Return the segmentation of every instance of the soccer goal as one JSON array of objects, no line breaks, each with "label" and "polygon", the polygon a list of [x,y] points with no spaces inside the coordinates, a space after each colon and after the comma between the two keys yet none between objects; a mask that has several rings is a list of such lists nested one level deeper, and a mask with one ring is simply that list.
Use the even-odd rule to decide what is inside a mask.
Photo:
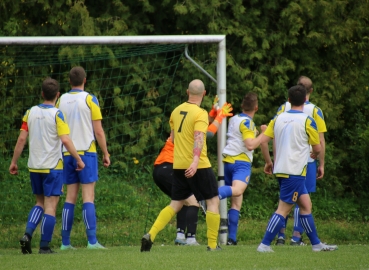
[{"label": "soccer goal", "polygon": [[[99,183],[96,192],[96,202],[100,239],[105,236],[107,245],[132,244],[144,232],[144,228],[138,228],[137,220],[144,220],[150,224],[162,206],[169,202],[162,194],[157,194],[151,176],[153,161],[166,139],[170,131],[168,122],[171,111],[178,105],[186,100],[186,90],[189,82],[197,77],[204,81],[207,93],[202,106],[209,111],[215,94],[219,96],[219,104],[226,102],[226,40],[224,35],[191,35],[189,36],[111,36],[87,37],[0,37],[0,85],[1,89],[0,116],[0,151],[0,168],[3,179],[0,183],[0,233],[8,237],[3,243],[5,247],[14,246],[22,233],[29,209],[35,203],[30,188],[26,162],[28,155],[26,148],[19,162],[20,172],[18,176],[10,176],[8,169],[18,134],[23,113],[28,109],[41,101],[41,83],[45,77],[51,77],[59,81],[62,94],[69,90],[68,76],[71,66],[82,65],[87,73],[86,91],[98,96],[103,115],[103,125],[107,137],[109,151],[112,157],[112,165],[108,170],[101,169]],[[219,186],[224,184],[223,167],[221,152],[225,145],[226,124],[222,124],[217,135],[217,143],[213,140],[208,142],[209,148],[217,149],[217,157],[211,157],[212,164],[218,173]],[[221,203],[221,217],[220,242],[225,243],[227,239],[227,203],[225,199]],[[163,196],[161,204],[148,203],[150,196]],[[144,199],[146,193],[147,201],[131,199],[136,195]],[[115,221],[123,221],[121,227],[114,226]],[[58,208],[61,208],[64,198],[62,197]],[[106,230],[100,228],[105,223]],[[122,241],[117,243],[116,236]],[[56,225],[56,233],[60,233]]]}]

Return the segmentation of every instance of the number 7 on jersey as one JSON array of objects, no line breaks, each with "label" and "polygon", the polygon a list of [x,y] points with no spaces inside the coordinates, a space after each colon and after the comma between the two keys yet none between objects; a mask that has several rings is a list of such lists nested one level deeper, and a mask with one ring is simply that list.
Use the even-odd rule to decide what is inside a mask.
[{"label": "number 7 on jersey", "polygon": [[180,111],[180,114],[184,116],[183,117],[180,125],[178,129],[178,133],[180,133],[182,128],[183,123],[186,117],[188,112],[184,111]]}]

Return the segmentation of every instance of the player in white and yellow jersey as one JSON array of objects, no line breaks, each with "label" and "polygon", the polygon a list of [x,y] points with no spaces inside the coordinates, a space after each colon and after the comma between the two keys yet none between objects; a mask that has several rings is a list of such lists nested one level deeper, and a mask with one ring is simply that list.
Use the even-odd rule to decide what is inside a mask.
[{"label": "player in white and yellow jersey", "polygon": [[[317,160],[312,158],[309,155],[305,185],[309,194],[316,191],[316,179],[322,179],[324,175],[325,145],[325,141],[324,134],[327,130],[325,122],[323,113],[321,109],[309,101],[311,95],[313,91],[313,85],[311,79],[305,76],[300,76],[297,83],[305,86],[307,92],[306,95],[306,100],[302,111],[314,119],[316,123],[322,149],[318,157],[319,161],[319,165],[317,165]],[[296,203],[294,211],[294,224],[293,233],[290,244],[295,246],[306,245],[302,240],[303,229],[298,217],[299,212],[299,208]],[[285,229],[287,226],[287,218],[285,225],[278,234],[278,238],[276,242],[277,245],[283,245],[285,242]],[[287,111],[291,110],[291,105],[288,101],[279,107],[277,114]]]},{"label": "player in white and yellow jersey", "polygon": [[29,213],[25,233],[20,240],[21,249],[23,254],[32,254],[31,243],[33,233],[42,218],[40,248],[39,253],[43,254],[54,253],[49,247],[56,221],[55,214],[60,195],[62,194],[63,174],[63,165],[61,149],[62,144],[69,150],[76,163],[74,170],[81,171],[85,166],[82,160],[79,156],[69,136],[69,128],[61,111],[54,107],[56,100],[59,96],[59,86],[58,82],[50,78],[43,80],[42,89],[43,103],[33,107],[26,112],[24,116],[20,132],[9,169],[11,174],[18,174],[18,169],[17,162],[29,136],[29,151],[28,166],[30,173],[31,184],[33,193],[36,198],[36,204]]},{"label": "player in white and yellow jersey", "polygon": [[80,186],[82,189],[82,197],[83,201],[82,212],[83,219],[86,227],[86,233],[88,240],[87,248],[92,249],[105,249],[97,240],[96,233],[96,217],[94,201],[94,191],[96,182],[98,179],[98,164],[95,137],[103,155],[103,163],[106,168],[110,165],[110,160],[106,142],[105,134],[101,124],[102,116],[98,101],[95,96],[84,91],[86,80],[86,75],[85,70],[81,67],[75,67],[70,70],[69,79],[72,89],[61,96],[57,105],[62,112],[66,115],[66,120],[71,129],[71,137],[81,158],[86,163],[86,168],[80,172],[73,171],[74,162],[67,149],[63,147],[63,158],[65,163],[64,170],[64,182],[67,186],[67,194],[62,213],[62,241],[61,250],[74,249],[70,242],[70,235],[74,218],[74,210]]},{"label": "player in white and yellow jersey", "polygon": [[193,194],[199,202],[201,200],[206,200],[207,206],[206,218],[208,242],[208,250],[211,251],[220,249],[217,245],[217,240],[220,221],[218,189],[215,175],[212,170],[211,165],[207,156],[206,135],[209,126],[208,113],[203,109],[199,107],[206,92],[202,80],[193,80],[189,85],[187,92],[189,96],[188,101],[180,105],[173,110],[170,118],[171,136],[174,141],[174,152],[173,169],[174,173],[173,186],[171,196],[171,203],[161,211],[149,232],[142,237],[141,242],[141,252],[150,250],[157,234],[169,223],[173,216],[181,210],[185,200]]},{"label": "player in white and yellow jersey", "polygon": [[[261,148],[266,164],[264,169],[265,173],[276,175],[280,185],[280,199],[277,209],[270,219],[263,239],[257,249],[260,252],[273,252],[270,246],[274,238],[285,223],[285,219],[295,203],[299,204],[300,212],[299,218],[304,229],[311,242],[313,251],[329,251],[336,250],[338,246],[322,244],[318,237],[313,217],[311,212],[312,208],[310,197],[305,187],[306,171],[311,144],[312,148],[312,155],[319,155],[321,148],[318,131],[314,119],[303,112],[303,106],[306,95],[306,88],[302,85],[297,85],[290,88],[288,92],[289,101],[292,105],[290,110],[274,117],[267,127],[262,125],[262,131],[266,130],[261,136]],[[269,153],[268,143],[272,138],[275,141],[276,155],[274,167]]]},{"label": "player in white and yellow jersey", "polygon": [[244,96],[241,107],[243,112],[230,118],[228,126],[226,146],[223,150],[224,174],[225,185],[220,187],[219,188],[219,196],[220,200],[231,197],[231,203],[230,208],[228,211],[228,236],[227,245],[237,245],[237,234],[239,215],[243,200],[243,194],[249,183],[251,175],[251,167],[253,159],[253,155],[254,149],[260,145],[260,135],[257,137],[258,132],[253,121],[253,118],[258,109],[258,101],[256,93],[249,92]]}]

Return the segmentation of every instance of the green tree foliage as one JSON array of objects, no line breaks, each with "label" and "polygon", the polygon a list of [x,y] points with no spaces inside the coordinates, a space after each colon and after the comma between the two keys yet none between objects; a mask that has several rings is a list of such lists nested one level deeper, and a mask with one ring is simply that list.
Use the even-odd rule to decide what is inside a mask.
[{"label": "green tree foliage", "polygon": [[[0,36],[39,36],[138,35],[226,34],[227,38],[227,100],[233,104],[237,113],[243,96],[247,91],[255,91],[259,96],[259,111],[255,119],[257,124],[266,123],[275,113],[280,104],[285,101],[287,89],[295,84],[300,75],[310,76],[314,83],[314,92],[310,100],[321,107],[325,115],[328,131],[326,135],[327,147],[326,178],[318,185],[323,190],[331,191],[333,196],[344,197],[355,197],[360,203],[366,218],[369,218],[367,194],[369,190],[366,179],[368,174],[369,132],[368,126],[369,116],[368,99],[369,61],[367,56],[369,49],[368,22],[369,2],[353,0],[338,1],[312,0],[277,0],[267,1],[255,0],[245,1],[195,0],[177,1],[171,0],[155,1],[143,0],[139,1],[68,0],[31,0],[23,1],[3,0],[0,4]],[[207,67],[211,74],[215,74],[215,63],[216,51],[211,51],[207,57],[210,61]],[[113,100],[122,108],[128,105],[128,100]],[[187,78],[193,69],[189,63],[185,74],[179,75]],[[259,173],[262,163],[258,155],[255,164]],[[13,117],[20,112],[15,109],[7,117]],[[180,86],[174,85],[175,91],[183,91]],[[121,91],[115,88],[114,93]],[[9,58],[8,65],[12,64]]]}]

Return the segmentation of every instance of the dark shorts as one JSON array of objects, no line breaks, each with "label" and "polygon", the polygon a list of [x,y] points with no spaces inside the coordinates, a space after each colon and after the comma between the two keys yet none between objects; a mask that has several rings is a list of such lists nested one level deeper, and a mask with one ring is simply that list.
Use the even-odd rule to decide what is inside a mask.
[{"label": "dark shorts", "polygon": [[77,162],[73,157],[69,155],[67,156],[63,156],[64,166],[64,184],[74,184],[76,183],[87,184],[95,182],[98,180],[98,168],[97,153],[84,152],[84,155],[79,155],[85,164],[84,169],[80,171],[76,171],[77,166]]},{"label": "dark shorts", "polygon": [[38,195],[43,195],[48,197],[53,196],[59,196],[63,194],[62,192],[63,180],[63,171],[61,170],[50,170],[50,173],[42,173],[30,172],[30,177],[33,194]]},{"label": "dark shorts", "polygon": [[174,164],[165,162],[165,163],[160,164],[154,166],[153,174],[153,178],[155,183],[164,193],[170,197],[171,197],[172,188],[173,184],[173,177],[174,179],[173,172],[173,165]]},{"label": "dark shorts", "polygon": [[308,162],[307,169],[306,180],[305,184],[306,188],[309,193],[314,192],[316,192],[316,182],[317,166],[317,162],[315,161],[313,162]]},{"label": "dark shorts", "polygon": [[195,175],[191,178],[185,178],[185,169],[173,169],[174,173],[172,193],[171,199],[177,201],[186,199],[193,194],[194,194],[198,201],[210,199],[218,195],[218,186],[216,178],[212,168],[204,168],[202,169],[198,169]]}]

